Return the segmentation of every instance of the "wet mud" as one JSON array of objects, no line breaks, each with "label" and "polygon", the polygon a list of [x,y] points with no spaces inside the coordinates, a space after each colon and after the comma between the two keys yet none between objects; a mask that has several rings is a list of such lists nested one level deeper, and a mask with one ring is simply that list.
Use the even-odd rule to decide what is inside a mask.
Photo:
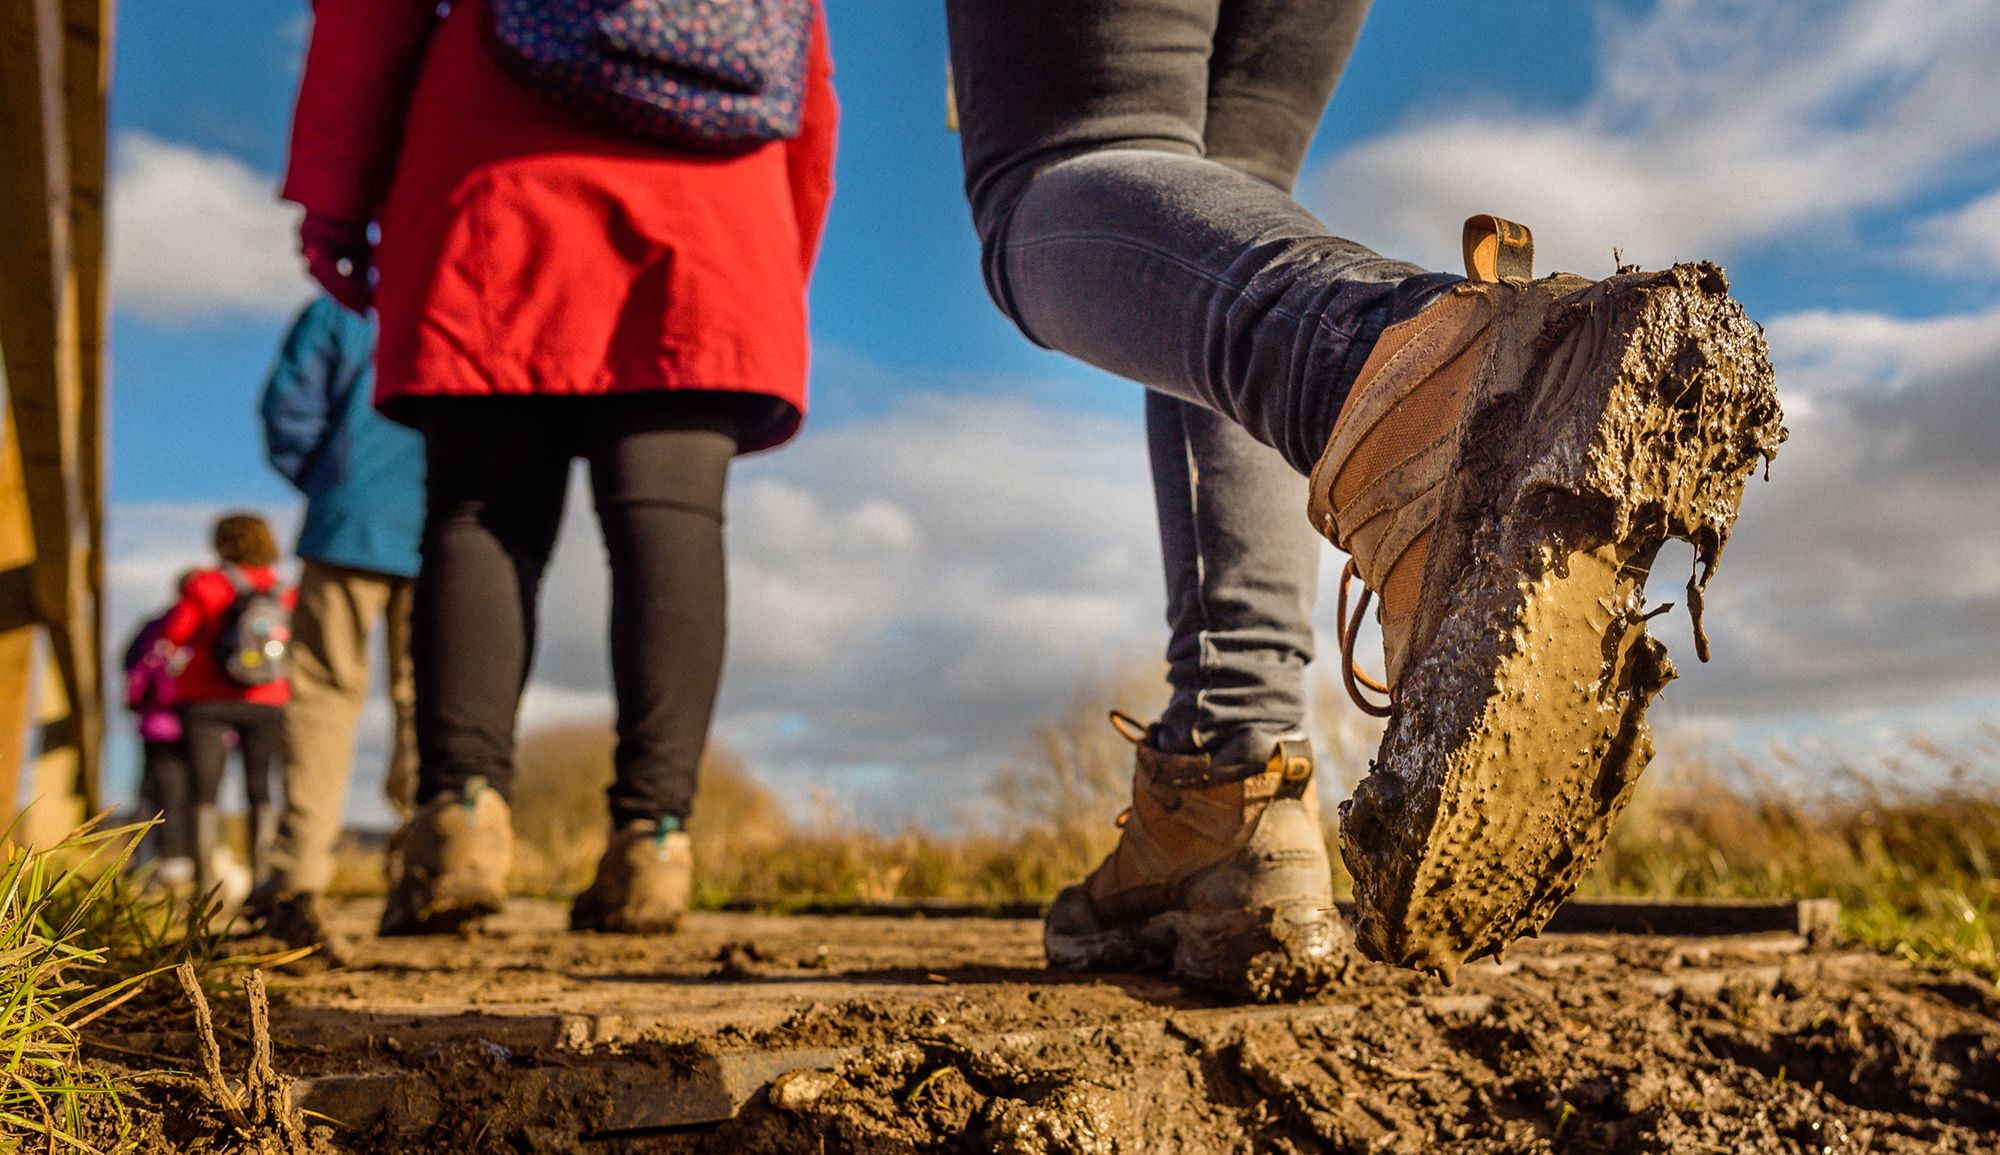
[{"label": "wet mud", "polygon": [[1670,537],[1694,543],[1698,568],[1688,587],[1698,640],[1701,599],[1754,470],[1772,456],[1785,435],[1763,335],[1728,295],[1722,271],[1691,263],[1652,274],[1626,273],[1598,285],[1561,275],[1526,286],[1489,353],[1459,435],[1463,451],[1430,552],[1408,668],[1373,770],[1342,809],[1343,855],[1355,880],[1357,945],[1372,958],[1450,976],[1468,959],[1489,955],[1543,926],[1593,862],[1653,750],[1643,710],[1677,671],[1649,632],[1642,588],[1659,546]]},{"label": "wet mud", "polygon": [[[1055,975],[1039,965],[1038,923],[1008,920],[889,920],[698,914],[674,937],[566,935],[560,906],[517,902],[493,934],[474,939],[367,939],[375,907],[341,911],[354,967],[273,984],[277,1068],[306,1096],[315,1150],[351,1152],[1068,1152],[1933,1152],[2000,1152],[2000,1003],[1991,984],[1783,934],[1693,940],[1551,935],[1462,970],[1456,984],[1354,958],[1338,983],[1297,1007],[1229,1007],[1153,975]],[[163,1092],[150,1120],[174,1136],[141,1150],[236,1150],[222,1122]],[[193,1036],[169,1016],[106,1043],[155,1056],[150,1069],[199,1068]]]}]

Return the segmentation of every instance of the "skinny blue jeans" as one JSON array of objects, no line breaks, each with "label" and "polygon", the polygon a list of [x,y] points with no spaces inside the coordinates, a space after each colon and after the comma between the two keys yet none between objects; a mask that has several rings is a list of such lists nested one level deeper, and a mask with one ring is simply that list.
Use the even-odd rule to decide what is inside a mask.
[{"label": "skinny blue jeans", "polygon": [[1148,386],[1147,427],[1168,594],[1170,702],[1160,721],[1159,742],[1173,750],[1205,750],[1224,762],[1262,757],[1274,738],[1300,730],[1305,709],[1304,671],[1312,656],[1311,612],[1320,546],[1304,517],[1304,474],[1322,453],[1353,379],[1384,328],[1415,313],[1458,278],[1383,257],[1332,232],[1290,196],[1309,143],[1360,32],[1369,0],[946,0],[967,187],[991,296],[1028,338]]}]

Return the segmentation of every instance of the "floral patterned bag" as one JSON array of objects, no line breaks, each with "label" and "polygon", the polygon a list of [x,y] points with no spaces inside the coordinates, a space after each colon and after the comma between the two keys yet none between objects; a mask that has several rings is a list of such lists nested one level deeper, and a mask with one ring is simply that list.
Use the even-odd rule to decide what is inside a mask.
[{"label": "floral patterned bag", "polygon": [[563,107],[650,141],[706,152],[739,152],[797,134],[803,100],[813,0],[491,0],[493,36],[504,62]]}]

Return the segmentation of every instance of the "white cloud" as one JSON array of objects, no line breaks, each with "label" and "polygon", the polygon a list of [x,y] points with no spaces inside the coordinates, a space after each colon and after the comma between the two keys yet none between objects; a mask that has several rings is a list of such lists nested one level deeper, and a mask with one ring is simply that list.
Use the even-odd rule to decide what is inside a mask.
[{"label": "white cloud", "polygon": [[1762,5],[1714,0],[1664,0],[1640,17],[1599,8],[1599,89],[1579,108],[1558,114],[1519,111],[1449,112],[1421,118],[1333,157],[1313,174],[1308,199],[1339,232],[1432,267],[1456,268],[1456,222],[1473,212],[1495,212],[1536,225],[1542,266],[1600,275],[1610,271],[1612,248],[1649,267],[1696,257],[1724,258],[1748,244],[1811,231],[1819,244],[1837,243],[1858,213],[1889,206],[2000,142],[2000,119],[1972,112],[1993,103],[1992,74],[2000,65],[2000,8],[1983,0],[1856,0],[1818,5]]},{"label": "white cloud", "polygon": [[117,138],[110,201],[110,261],[113,305],[162,322],[190,321],[217,314],[286,316],[308,297],[311,289],[296,251],[295,229],[299,210],[276,200],[276,179],[225,153],[209,152],[135,131],[123,131]]},{"label": "white cloud", "polygon": [[1970,315],[1909,322],[1874,314],[1807,313],[1777,319],[1768,329],[1793,437],[1776,459],[1770,484],[1753,483],[1711,594],[1709,615],[1718,661],[1669,692],[1694,713],[1747,716],[1903,708],[2000,692],[2000,530],[2000,333],[2000,308]]},{"label": "white cloud", "polygon": [[[1155,524],[1139,421],[992,398],[912,395],[889,415],[814,432],[789,450],[740,463],[730,493],[731,650],[716,732],[801,810],[819,787],[868,820],[940,822],[977,798],[1038,724],[1067,707],[1080,675],[1160,652],[1166,642]],[[1754,482],[1708,603],[1716,663],[1698,666],[1679,614],[1656,622],[1685,668],[1660,714],[1668,729],[1694,735],[1765,734],[1806,714],[1844,716],[1853,734],[1872,716],[2000,692],[2000,475],[1989,450],[2000,438],[2000,311],[1923,321],[1807,312],[1770,325],[1794,432],[1767,484]],[[543,597],[543,639],[522,719],[527,727],[611,713],[605,640],[608,585],[586,488],[579,479]],[[164,598],[172,573],[202,559],[214,506],[126,507],[114,514],[110,619],[120,631]],[[386,822],[378,796],[386,718],[378,708],[364,717],[354,808],[358,820]],[[1676,547],[1661,560],[1658,598],[1678,600],[1688,554]],[[1316,615],[1322,655],[1333,655],[1330,558]]]},{"label": "white cloud", "polygon": [[[867,794],[844,800],[870,817],[943,819],[954,805],[984,792],[990,775],[1045,718],[1068,701],[1077,678],[1088,666],[1162,648],[1162,605],[1150,487],[1137,417],[1105,417],[995,399],[916,395],[886,417],[815,432],[790,449],[739,464],[729,496],[731,642],[717,732],[801,806],[814,786]],[[543,640],[535,691],[556,687],[571,704],[592,693],[608,713],[603,562],[586,496],[578,486],[546,586]]]},{"label": "white cloud", "polygon": [[1928,266],[1946,273],[1966,272],[1982,274],[2000,274],[2000,190],[1949,212],[1926,219],[1913,226],[1913,256]]}]

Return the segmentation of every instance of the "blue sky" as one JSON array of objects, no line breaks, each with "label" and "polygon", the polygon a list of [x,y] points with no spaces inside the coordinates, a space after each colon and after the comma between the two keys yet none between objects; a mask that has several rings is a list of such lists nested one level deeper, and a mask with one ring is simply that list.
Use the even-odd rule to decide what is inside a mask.
[{"label": "blue sky", "polygon": [[[2000,147],[2000,16],[1986,0],[1745,4],[1703,0],[1601,3],[1441,1],[1377,6],[1316,141],[1300,197],[1335,228],[1393,254],[1449,268],[1464,213],[1494,210],[1534,225],[1546,266],[1608,274],[1613,246],[1648,266],[1699,256],[1722,260],[1749,312],[1769,326],[1795,435],[1767,486],[1754,487],[1711,600],[1719,659],[1673,687],[1660,715],[1670,733],[1745,746],[1776,736],[1850,752],[1914,727],[1953,730],[2000,711],[2000,465]],[[1027,344],[987,303],[959,185],[955,139],[943,130],[944,36],[941,6],[928,0],[827,0],[844,114],[836,201],[813,297],[814,415],[800,444],[741,468],[731,507],[737,630],[718,731],[777,782],[849,789],[871,814],[935,818],[973,797],[1087,666],[1157,651],[1161,598],[1133,387]],[[114,88],[113,608],[122,629],[177,565],[197,560],[201,522],[226,503],[285,509],[290,497],[258,457],[254,392],[289,313],[307,290],[290,253],[288,211],[271,200],[309,18],[303,1],[218,0],[202,5],[124,4]],[[572,518],[554,581],[579,591],[553,613],[528,714],[541,719],[605,711],[600,582],[587,518]]]},{"label": "blue sky", "polygon": [[[1035,381],[1051,401],[1102,411],[1136,412],[1134,388],[1024,342],[990,305],[977,274],[976,247],[960,192],[956,138],[943,130],[945,38],[941,5],[914,0],[831,0],[829,12],[844,114],[836,201],[813,294],[813,329],[817,343],[937,390],[984,390],[994,376]],[[245,400],[264,368],[282,322],[271,310],[235,308],[166,318],[125,308],[117,314],[113,492],[119,500],[283,499],[284,492],[253,455],[227,452],[255,433]],[[128,4],[121,10],[113,128],[232,157],[259,173],[276,174],[284,163],[289,110],[308,22],[301,2],[216,0],[194,21],[180,5]],[[1321,158],[1443,98],[1427,60],[1453,60],[1452,96],[1557,107],[1584,94],[1590,74],[1589,21],[1576,19],[1569,4],[1529,4],[1530,19],[1507,21],[1559,79],[1528,82],[1491,39],[1506,32],[1487,3],[1385,5],[1373,18],[1314,149]],[[816,381],[815,426],[893,409],[899,390],[858,373]],[[220,452],[198,471],[184,468],[187,444],[207,443]]]}]

